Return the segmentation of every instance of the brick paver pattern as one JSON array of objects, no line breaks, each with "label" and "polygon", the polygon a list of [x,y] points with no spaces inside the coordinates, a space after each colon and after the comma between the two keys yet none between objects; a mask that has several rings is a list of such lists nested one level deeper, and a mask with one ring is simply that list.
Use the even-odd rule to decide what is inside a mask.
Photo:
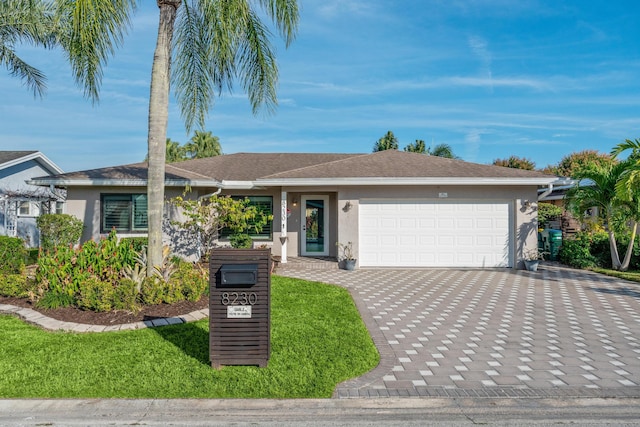
[{"label": "brick paver pattern", "polygon": [[402,270],[370,269],[353,272],[285,267],[280,274],[346,286],[350,290],[381,354],[381,366],[362,377],[341,384],[336,391],[338,397],[395,396],[588,396],[640,396],[640,285],[594,273],[545,264],[537,273],[506,269],[474,270],[446,269],[406,269]]}]

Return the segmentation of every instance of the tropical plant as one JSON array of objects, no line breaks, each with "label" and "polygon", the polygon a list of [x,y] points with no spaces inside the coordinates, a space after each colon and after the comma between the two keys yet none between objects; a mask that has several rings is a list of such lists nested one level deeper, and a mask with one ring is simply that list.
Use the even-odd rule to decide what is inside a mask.
[{"label": "tropical plant", "polygon": [[433,147],[427,148],[426,154],[439,157],[454,159],[459,159],[459,157],[454,154],[451,146],[447,144],[441,143],[443,144],[438,144]]},{"label": "tropical plant", "polygon": [[424,154],[427,153],[427,149],[424,140],[417,140],[413,143],[409,144],[408,145],[404,147],[404,151],[408,152],[412,152]]},{"label": "tropical plant", "polygon": [[[636,190],[627,192],[625,198],[620,197],[617,188],[618,184],[625,176],[633,162],[626,161],[622,162],[606,162],[602,164],[596,163],[581,168],[574,174],[578,182],[566,195],[566,207],[577,218],[582,218],[585,211],[595,207],[603,222],[603,226],[608,234],[612,265],[613,269],[624,271],[628,269],[637,227],[637,222],[640,218],[640,192]],[[631,238],[623,260],[620,260],[616,239],[616,228],[629,230],[626,224],[630,221]]]},{"label": "tropical plant", "polygon": [[376,152],[388,150],[398,150],[398,141],[396,137],[391,130],[389,131],[375,143],[373,148],[373,152]]},{"label": "tropical plant", "polygon": [[28,88],[33,91],[34,96],[42,97],[46,89],[46,77],[41,71],[25,62],[15,51],[16,44],[25,43],[46,48],[52,48],[57,44],[53,2],[48,1],[34,0],[2,0],[0,4],[0,65],[6,67],[11,75],[19,77]]},{"label": "tropical plant", "polygon": [[188,157],[192,159],[218,156],[222,154],[222,150],[219,139],[218,137],[213,135],[211,131],[205,132],[196,130],[194,135],[191,139],[189,143],[186,144],[184,148]]},{"label": "tropical plant", "polygon": [[335,244],[342,253],[339,257],[340,260],[354,260],[356,259],[353,251],[353,246],[352,242],[348,242],[345,244],[338,242]]},{"label": "tropical plant", "polygon": [[[207,113],[212,104],[215,94],[225,88],[230,89],[236,78],[246,91],[254,113],[263,107],[272,112],[277,104],[276,91],[278,72],[274,50],[269,40],[271,33],[260,19],[262,10],[272,22],[288,46],[296,34],[299,15],[297,0],[157,0],[159,11],[158,33],[152,66],[149,110],[148,155],[148,256],[149,276],[153,274],[152,268],[162,260],[162,231],[167,124],[168,120],[170,81],[174,84],[175,92],[188,132],[196,125],[203,128]],[[129,27],[130,17],[137,5],[137,0],[56,0],[61,20],[68,34],[62,39],[78,83],[84,88],[86,96],[97,102],[103,67],[116,47],[122,43],[124,33]]]},{"label": "tropical plant", "polygon": [[513,155],[508,158],[504,159],[495,159],[492,163],[492,165],[526,170],[535,170],[535,163],[527,158],[523,158]]},{"label": "tropical plant", "polygon": [[[180,196],[170,200],[173,205],[179,208],[184,220],[180,221],[173,221],[174,225],[190,232],[197,237],[203,250],[203,256],[209,256],[221,231],[226,228],[231,229],[231,235],[242,235],[252,231],[260,232],[265,225],[273,219],[273,215],[265,213],[256,207],[251,205],[249,198],[237,199],[227,196],[222,196],[214,195],[208,198],[202,198],[194,200],[190,200]],[[238,242],[245,239],[238,237]]]},{"label": "tropical plant", "polygon": [[186,160],[187,158],[185,151],[185,147],[181,146],[179,142],[173,141],[168,137],[166,140],[166,163],[172,163],[180,161]]}]

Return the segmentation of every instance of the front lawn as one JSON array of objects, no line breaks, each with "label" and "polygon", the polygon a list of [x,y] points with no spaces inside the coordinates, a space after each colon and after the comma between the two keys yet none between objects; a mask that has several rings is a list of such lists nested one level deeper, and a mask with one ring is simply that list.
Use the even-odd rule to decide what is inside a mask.
[{"label": "front lawn", "polygon": [[225,367],[219,370],[211,369],[209,362],[209,319],[193,323],[133,331],[83,334],[44,331],[11,316],[0,316],[0,397],[6,398],[329,398],[337,384],[373,369],[379,361],[379,356],[348,292],[339,287],[294,279],[272,276],[271,357],[267,368],[241,366]]},{"label": "front lawn", "polygon": [[595,272],[618,278],[635,282],[640,282],[640,271],[620,271],[611,269],[599,268],[592,268],[591,270]]}]

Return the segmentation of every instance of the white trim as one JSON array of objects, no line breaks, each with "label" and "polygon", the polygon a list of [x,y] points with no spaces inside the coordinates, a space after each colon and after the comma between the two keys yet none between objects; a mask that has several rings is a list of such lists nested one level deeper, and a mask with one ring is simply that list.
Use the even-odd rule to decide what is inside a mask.
[{"label": "white trim", "polygon": [[44,165],[46,169],[50,169],[54,172],[58,174],[64,173],[64,171],[49,159],[45,155],[38,151],[34,152],[34,153],[0,164],[0,169],[4,169],[10,167],[32,160],[40,159]]}]

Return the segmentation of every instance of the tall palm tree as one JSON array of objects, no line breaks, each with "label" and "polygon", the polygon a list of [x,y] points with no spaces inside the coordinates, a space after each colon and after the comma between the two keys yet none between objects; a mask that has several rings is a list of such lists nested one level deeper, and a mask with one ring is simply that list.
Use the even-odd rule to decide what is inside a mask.
[{"label": "tall palm tree", "polygon": [[424,140],[416,140],[415,143],[408,144],[404,149],[404,151],[409,152],[419,153],[423,154],[427,152],[427,150],[426,145]]},{"label": "tall palm tree", "polygon": [[196,130],[194,135],[189,142],[185,146],[186,153],[189,158],[201,158],[217,156],[222,154],[222,150],[219,139],[218,137],[213,135],[210,131],[205,132]]},{"label": "tall palm tree", "polygon": [[375,143],[373,148],[373,152],[376,152],[388,150],[398,150],[398,141],[396,137],[391,130],[389,131]]},{"label": "tall palm tree", "polygon": [[442,143],[443,144],[438,144],[431,148],[427,148],[426,152],[428,155],[447,158],[454,159],[458,159],[459,157],[453,154],[453,151],[450,145]]},{"label": "tall palm tree", "polygon": [[37,0],[1,0],[0,5],[0,65],[8,69],[9,73],[13,76],[19,77],[28,88],[33,91],[34,96],[42,97],[46,89],[46,79],[44,74],[36,68],[28,64],[16,53],[15,48],[17,44],[24,43],[47,48],[51,48],[56,45],[56,40],[54,8],[52,2]]},{"label": "tall palm tree", "polygon": [[[565,202],[568,210],[572,211],[576,217],[581,217],[586,210],[596,207],[608,234],[612,265],[614,269],[623,271],[628,269],[637,227],[637,222],[640,218],[639,192],[630,193],[624,198],[619,197],[617,189],[618,184],[632,165],[628,160],[623,162],[610,162],[606,164],[593,164],[589,167],[581,168],[575,177],[579,183],[567,192]],[[626,222],[631,219],[631,238],[623,261],[621,261],[617,246],[615,231],[617,222]]]},{"label": "tall palm tree", "polygon": [[[159,10],[159,22],[156,46],[152,63],[148,131],[148,217],[149,227],[148,266],[150,275],[162,258],[162,223],[163,217],[165,161],[170,83],[174,83],[175,91],[188,132],[196,125],[203,128],[206,116],[215,96],[225,88],[230,89],[236,77],[246,92],[255,114],[263,106],[271,113],[277,104],[276,89],[278,71],[268,28],[260,19],[259,12],[263,11],[273,23],[288,46],[295,36],[299,16],[297,0],[156,0]],[[68,22],[70,37],[65,45],[77,81],[85,90],[85,94],[93,100],[97,100],[103,67],[108,57],[121,42],[137,4],[137,0],[56,0],[61,12],[63,21]]]}]

